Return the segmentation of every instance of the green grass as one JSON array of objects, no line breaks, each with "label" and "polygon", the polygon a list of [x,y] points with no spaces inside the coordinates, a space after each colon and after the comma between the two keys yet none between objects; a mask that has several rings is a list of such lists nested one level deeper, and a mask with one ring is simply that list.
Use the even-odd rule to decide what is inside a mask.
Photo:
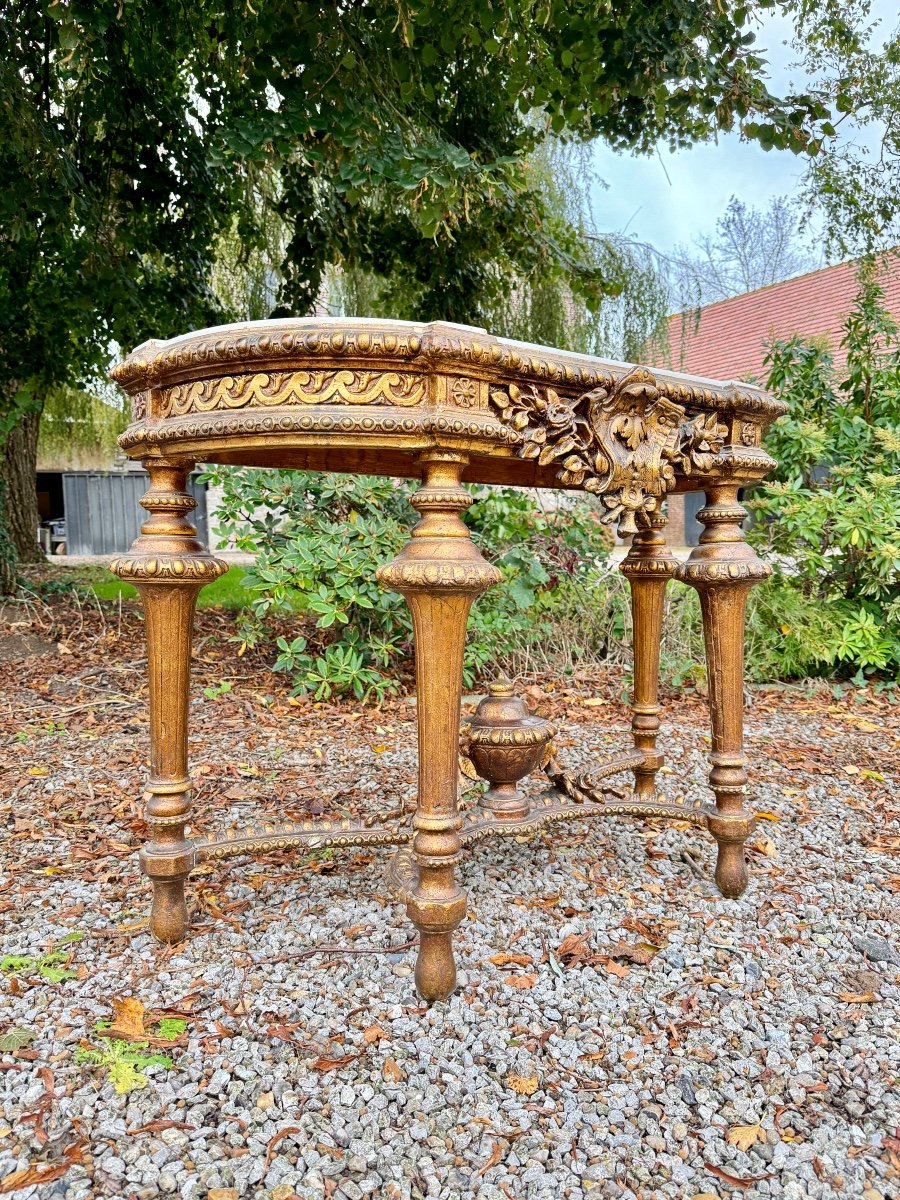
[{"label": "green grass", "polygon": [[[121,580],[103,567],[95,566],[66,567],[60,564],[59,568],[53,572],[52,584],[68,583],[82,590],[92,590],[100,600],[132,599],[137,597],[137,591],[133,586]],[[218,607],[236,611],[248,606],[251,594],[241,586],[241,581],[247,572],[244,566],[234,566],[214,582],[208,585],[199,593],[198,608]]]}]

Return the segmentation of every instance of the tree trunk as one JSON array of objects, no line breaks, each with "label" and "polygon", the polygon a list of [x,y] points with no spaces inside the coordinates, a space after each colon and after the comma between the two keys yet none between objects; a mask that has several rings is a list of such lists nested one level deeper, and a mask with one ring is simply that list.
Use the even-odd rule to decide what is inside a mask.
[{"label": "tree trunk", "polygon": [[12,594],[16,588],[16,564],[17,560],[14,548],[7,533],[4,521],[5,508],[4,503],[4,481],[0,474],[0,596]]},{"label": "tree trunk", "polygon": [[18,561],[31,563],[44,561],[37,539],[38,515],[35,480],[37,456],[37,444],[41,413],[39,409],[24,413],[18,423],[8,434],[0,452],[0,479],[2,483],[3,507],[0,516],[6,534]]}]

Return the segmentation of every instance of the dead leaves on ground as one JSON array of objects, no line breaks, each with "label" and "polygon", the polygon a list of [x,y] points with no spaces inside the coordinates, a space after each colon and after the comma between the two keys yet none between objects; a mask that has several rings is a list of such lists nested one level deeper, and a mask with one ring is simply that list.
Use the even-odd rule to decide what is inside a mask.
[{"label": "dead leaves on ground", "polygon": [[52,1182],[63,1177],[71,1167],[82,1160],[84,1151],[84,1144],[80,1139],[64,1149],[62,1159],[56,1162],[31,1164],[8,1175],[0,1181],[0,1195],[7,1195],[20,1190]]},{"label": "dead leaves on ground", "polygon": [[[541,961],[549,964],[551,970],[561,978],[565,970],[577,969],[585,966],[602,967],[610,974],[619,979],[629,976],[631,966],[647,966],[667,942],[668,930],[675,922],[628,915],[622,921],[622,928],[639,936],[641,940],[633,943],[620,938],[615,944],[593,946],[590,933],[568,934],[556,950],[551,952],[545,944]],[[490,956],[487,961],[498,967],[529,967],[535,962],[531,954],[504,951]],[[536,984],[539,975],[534,972],[513,972],[503,976],[504,985],[521,990],[528,990]],[[559,897],[552,897],[553,904],[558,902]]]},{"label": "dead leaves on ground", "polygon": [[337,1057],[331,1058],[320,1056],[307,1065],[309,1069],[323,1073],[338,1069],[358,1060],[363,1057],[363,1053],[355,1053]]},{"label": "dead leaves on ground", "polygon": [[394,1083],[401,1083],[405,1078],[405,1074],[394,1059],[389,1056],[385,1061],[382,1070],[383,1077],[389,1082]]},{"label": "dead leaves on ground", "polygon": [[705,1168],[712,1174],[731,1186],[743,1190],[747,1190],[755,1184],[774,1177],[774,1173],[765,1173],[760,1175],[745,1177],[737,1176],[714,1164],[705,1163]]},{"label": "dead leaves on ground", "polygon": [[504,983],[508,986],[520,990],[527,990],[532,988],[535,984],[537,980],[537,975],[532,973],[530,974],[523,974],[507,975],[504,979]]},{"label": "dead leaves on ground", "polygon": [[729,1129],[726,1140],[730,1144],[745,1152],[749,1150],[756,1142],[765,1140],[765,1134],[759,1124],[735,1126]]},{"label": "dead leaves on ground", "polygon": [[494,1142],[491,1154],[488,1159],[476,1173],[476,1177],[480,1177],[487,1173],[490,1169],[499,1164],[503,1157],[503,1148],[502,1143]]},{"label": "dead leaves on ground", "polygon": [[533,962],[533,958],[530,954],[504,953],[500,953],[489,957],[488,961],[496,966],[501,966],[514,965],[524,967],[530,966]]},{"label": "dead leaves on ground", "polygon": [[506,1078],[506,1082],[509,1087],[519,1095],[530,1096],[534,1094],[538,1089],[538,1079],[534,1076],[524,1077],[511,1072]]},{"label": "dead leaves on ground", "polygon": [[142,1001],[135,997],[127,996],[120,998],[112,998],[110,1002],[113,1012],[112,1020],[108,1023],[99,1023],[95,1030],[98,1036],[135,1042],[162,1048],[168,1048],[185,1043],[187,1021],[182,1014],[173,1014],[172,1010],[148,1011]]}]

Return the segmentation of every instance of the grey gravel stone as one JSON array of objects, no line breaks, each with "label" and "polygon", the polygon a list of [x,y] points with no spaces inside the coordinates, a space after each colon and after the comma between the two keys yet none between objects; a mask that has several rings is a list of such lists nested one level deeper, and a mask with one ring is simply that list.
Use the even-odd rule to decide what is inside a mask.
[{"label": "grey gravel stone", "polygon": [[862,954],[874,962],[885,962],[900,966],[900,955],[885,938],[871,935],[858,935],[851,938],[852,945]]},{"label": "grey gravel stone", "polygon": [[[70,861],[65,822],[49,826],[43,816],[93,787],[135,791],[133,738],[104,749],[104,770],[71,766],[28,785],[47,840],[10,839],[2,852],[0,885],[17,907],[3,940],[6,953],[35,953],[72,929],[116,932],[84,939],[72,952],[81,977],[5,995],[3,1021],[35,1029],[35,1059],[0,1075],[0,1118],[14,1133],[0,1142],[0,1178],[47,1157],[25,1115],[45,1102],[49,1064],[56,1092],[44,1124],[53,1145],[66,1146],[78,1124],[91,1154],[33,1200],[92,1200],[106,1196],[204,1200],[211,1188],[233,1188],[242,1200],[280,1200],[280,1188],[316,1200],[333,1187],[336,1200],[636,1200],[679,1200],[726,1191],[705,1164],[742,1176],[773,1175],[753,1185],[752,1199],[892,1196],[898,1190],[884,1142],[900,1123],[900,1002],[893,954],[891,860],[868,846],[876,784],[782,767],[779,747],[825,743],[812,718],[759,705],[748,721],[757,805],[781,820],[763,823],[776,853],[753,853],[751,887],[739,901],[721,899],[709,880],[715,852],[701,828],[641,828],[626,820],[556,827],[544,835],[475,844],[458,871],[470,908],[455,937],[460,989],[447,1003],[425,1007],[412,988],[413,952],[391,950],[411,937],[403,907],[384,894],[381,854],[216,863],[201,881],[236,926],[198,910],[191,939],[171,952],[159,949],[145,932],[120,937],[118,910],[143,911],[132,862],[109,856],[101,879],[41,875],[39,890],[18,892],[12,883],[13,854],[23,855],[16,878],[35,879],[32,861]],[[229,726],[223,762],[310,775],[337,797],[361,793],[395,812],[411,802],[415,787],[414,731],[384,713],[375,756],[362,723],[317,726],[315,738],[294,747],[283,728]],[[148,1067],[148,1086],[119,1097],[100,1069],[74,1063],[74,1049],[110,1011],[110,996],[138,995],[150,1012],[177,1001],[191,1013],[186,1042],[171,1048],[172,1068]],[[689,717],[663,728],[660,744],[672,752],[665,787],[705,801],[706,730]],[[563,725],[560,742],[574,770],[628,735],[624,715],[619,727]],[[601,948],[648,939],[662,948],[647,963],[611,973]],[[556,954],[565,935],[585,936],[598,961],[554,970],[544,950]],[[347,943],[389,952],[298,958],[304,947]],[[761,1134],[746,1153],[727,1138],[734,1126],[760,1124]],[[529,956],[524,965],[491,962],[500,951]],[[853,1003],[840,994],[876,992],[877,1002]],[[882,966],[874,987],[860,955]],[[684,850],[708,872],[701,879],[684,862]],[[515,974],[535,977],[530,987],[510,986]]]}]

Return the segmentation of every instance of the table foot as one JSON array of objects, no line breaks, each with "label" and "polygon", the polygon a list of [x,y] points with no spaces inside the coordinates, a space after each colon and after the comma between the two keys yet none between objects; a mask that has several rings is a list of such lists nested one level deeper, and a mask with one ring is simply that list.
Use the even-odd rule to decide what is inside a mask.
[{"label": "table foot", "polygon": [[151,932],[158,941],[167,944],[178,944],[186,938],[188,924],[188,915],[185,894],[185,878],[175,880],[152,880],[153,890],[149,923]]}]

